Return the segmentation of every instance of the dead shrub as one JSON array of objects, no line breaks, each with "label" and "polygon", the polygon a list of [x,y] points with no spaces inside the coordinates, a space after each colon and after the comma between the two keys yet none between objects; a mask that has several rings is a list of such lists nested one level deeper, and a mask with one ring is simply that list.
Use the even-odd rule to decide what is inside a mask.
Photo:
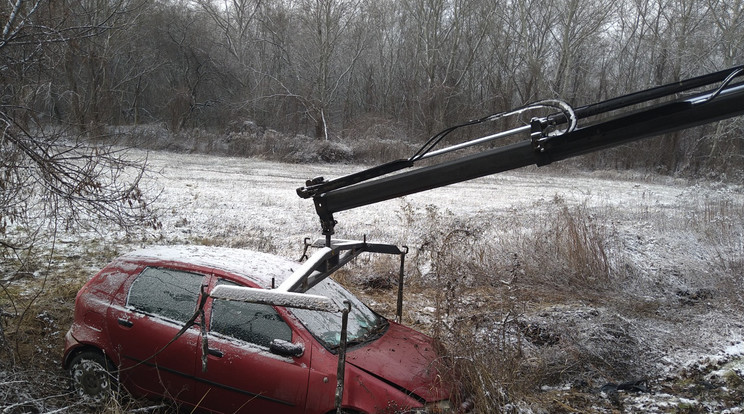
[{"label": "dead shrub", "polygon": [[369,140],[357,140],[350,143],[354,150],[354,159],[365,164],[379,164],[389,162],[397,159],[406,158],[412,154],[417,148],[415,146],[403,141],[384,139],[371,139]]},{"label": "dead shrub", "polygon": [[506,348],[499,348],[497,344],[486,342],[479,342],[462,340],[455,344],[449,344],[451,349],[456,349],[457,357],[452,361],[465,393],[473,402],[479,412],[500,413],[511,402],[523,400],[531,391],[535,382],[517,346],[510,346]]},{"label": "dead shrub", "polygon": [[118,143],[143,148],[169,151],[243,157],[254,157],[294,163],[316,163],[320,162],[345,163],[356,161],[367,163],[380,163],[409,156],[415,147],[401,139],[392,139],[388,136],[368,135],[358,135],[348,131],[341,137],[333,137],[328,140],[319,140],[300,134],[293,135],[261,127],[249,122],[245,122],[240,127],[230,128],[226,131],[215,131],[196,128],[191,129],[169,130],[161,125],[146,125],[130,127],[119,127],[110,131],[112,136],[116,136]]},{"label": "dead shrub", "polygon": [[625,378],[640,371],[632,355],[637,346],[618,325],[601,325],[586,337],[571,334],[572,321],[536,323],[535,310],[550,304],[571,303],[582,298],[593,300],[612,296],[613,278],[618,278],[613,259],[613,229],[600,223],[585,205],[572,206],[558,197],[549,202],[549,214],[539,217],[522,212],[504,213],[503,219],[496,222],[474,217],[461,219],[431,206],[420,208],[404,203],[401,209],[401,218],[417,240],[412,250],[407,285],[408,292],[418,293],[432,301],[435,309],[430,332],[444,342],[451,351],[451,363],[482,412],[504,412],[514,408],[515,403],[526,404],[538,397],[541,387],[584,382],[586,377],[600,382],[604,378]]},{"label": "dead shrub", "polygon": [[440,288],[446,305],[448,295],[458,299],[458,287],[508,286],[512,289],[523,289],[526,300],[561,300],[566,297],[596,297],[611,289],[622,277],[617,268],[623,268],[624,258],[617,253],[614,229],[598,221],[585,205],[569,206],[563,199],[555,198],[548,207],[550,214],[536,217],[519,212],[505,214],[504,219],[496,222],[472,217],[465,220],[451,216],[432,207],[427,207],[422,211],[403,205],[403,219],[407,226],[417,233],[418,245],[412,252],[412,262],[416,268],[412,272],[412,282],[419,282],[421,287],[434,285]]},{"label": "dead shrub", "polygon": [[607,252],[608,239],[606,229],[601,226],[588,211],[586,207],[581,205],[572,207],[568,206],[565,201],[556,196],[555,201],[554,213],[546,217],[546,226],[540,235],[534,242],[534,250],[536,261],[540,269],[549,269],[550,274],[545,274],[547,280],[552,280],[572,290],[580,287],[590,290],[598,289],[603,291],[611,280],[612,270]]},{"label": "dead shrub", "polygon": [[726,193],[730,190],[726,189],[721,196],[710,198],[699,198],[693,195],[688,201],[690,206],[684,224],[687,230],[697,238],[706,241],[710,249],[708,266],[702,274],[695,275],[693,288],[698,289],[702,287],[715,290],[716,294],[728,299],[722,302],[736,307],[738,312],[744,304],[744,244],[741,237],[744,232],[744,206]]}]

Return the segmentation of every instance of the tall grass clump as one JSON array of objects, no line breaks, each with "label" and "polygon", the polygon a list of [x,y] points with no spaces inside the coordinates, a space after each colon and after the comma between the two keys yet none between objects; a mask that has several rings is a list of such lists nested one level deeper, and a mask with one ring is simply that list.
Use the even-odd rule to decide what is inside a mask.
[{"label": "tall grass clump", "polygon": [[708,285],[717,289],[733,305],[740,311],[744,305],[744,260],[744,204],[735,201],[733,197],[722,196],[714,198],[691,199],[691,204],[695,207],[687,218],[686,223],[701,239],[706,241],[712,251],[710,260],[711,268]]},{"label": "tall grass clump", "polygon": [[[409,289],[431,299],[435,311],[431,333],[448,345],[455,370],[479,409],[485,412],[502,412],[514,409],[520,404],[532,404],[542,386],[578,382],[585,376],[610,377],[632,367],[612,360],[612,350],[597,349],[555,326],[546,326],[535,322],[535,315],[547,307],[596,300],[602,295],[608,296],[617,277],[614,230],[594,217],[592,211],[584,205],[571,205],[558,197],[548,202],[548,214],[539,217],[521,212],[504,212],[497,221],[471,217],[463,220],[429,206],[421,209],[403,205],[403,219],[419,233],[411,261],[416,267],[409,278]],[[613,327],[616,336],[598,331],[595,340],[627,344],[628,338],[621,327]],[[617,353],[618,359],[627,357],[627,352]]]},{"label": "tall grass clump", "polygon": [[611,226],[597,219],[585,205],[570,205],[560,197],[554,197],[547,214],[534,220],[530,236],[525,237],[520,244],[509,246],[513,249],[518,248],[532,257],[524,257],[526,269],[532,284],[547,287],[556,293],[562,292],[580,296],[590,296],[606,291],[616,279],[617,274],[612,261],[616,262],[622,258],[612,257],[610,252],[614,243]]}]

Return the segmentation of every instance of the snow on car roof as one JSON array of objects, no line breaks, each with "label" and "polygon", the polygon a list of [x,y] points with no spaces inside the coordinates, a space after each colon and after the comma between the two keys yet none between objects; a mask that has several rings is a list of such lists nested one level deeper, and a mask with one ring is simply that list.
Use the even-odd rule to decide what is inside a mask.
[{"label": "snow on car roof", "polygon": [[178,245],[176,246],[153,246],[145,248],[123,255],[122,259],[129,260],[133,259],[178,262],[217,269],[245,277],[265,288],[270,288],[273,278],[277,285],[286,279],[300,264],[284,258],[270,254],[247,250],[233,248],[191,245]]}]

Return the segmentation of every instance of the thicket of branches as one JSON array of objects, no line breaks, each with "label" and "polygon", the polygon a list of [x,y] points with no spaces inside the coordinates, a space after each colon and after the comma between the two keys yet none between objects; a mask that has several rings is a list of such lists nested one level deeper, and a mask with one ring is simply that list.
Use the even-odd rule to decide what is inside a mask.
[{"label": "thicket of branches", "polygon": [[[390,137],[419,139],[456,122],[545,98],[560,97],[577,106],[736,65],[744,61],[744,0],[527,0],[519,1],[461,0],[11,0],[0,3],[0,112],[3,124],[2,147],[18,149],[17,136],[35,137],[49,126],[72,128],[75,135],[103,138],[110,126],[158,124],[175,133],[197,128],[222,133],[239,131],[247,124],[270,128],[291,135],[299,134],[338,141],[358,139],[383,126]],[[657,169],[665,172],[738,171],[742,164],[742,122],[735,120],[642,143],[643,150],[622,148],[584,159],[592,165]]]},{"label": "thicket of branches", "polygon": [[0,2],[0,259],[9,254],[24,263],[35,256],[31,249],[40,240],[47,242],[54,239],[58,231],[97,227],[102,222],[113,223],[127,229],[156,221],[139,186],[140,179],[145,171],[144,163],[125,156],[121,150],[100,143],[100,129],[106,120],[99,115],[104,104],[99,98],[105,90],[88,77],[98,79],[98,74],[81,64],[82,60],[95,61],[98,50],[129,14],[121,3],[111,10],[97,8],[107,2],[69,4],[65,1],[15,0]]}]

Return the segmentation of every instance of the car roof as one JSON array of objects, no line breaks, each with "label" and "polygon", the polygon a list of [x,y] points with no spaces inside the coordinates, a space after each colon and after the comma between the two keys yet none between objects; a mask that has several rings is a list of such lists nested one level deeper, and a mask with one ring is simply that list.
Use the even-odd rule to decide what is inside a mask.
[{"label": "car roof", "polygon": [[128,253],[120,258],[127,261],[153,264],[165,262],[193,265],[222,270],[236,275],[242,276],[264,288],[271,288],[273,278],[275,285],[278,285],[291,275],[300,264],[275,255],[259,252],[241,249],[210,246],[188,245],[179,245],[175,246],[152,246]]}]

